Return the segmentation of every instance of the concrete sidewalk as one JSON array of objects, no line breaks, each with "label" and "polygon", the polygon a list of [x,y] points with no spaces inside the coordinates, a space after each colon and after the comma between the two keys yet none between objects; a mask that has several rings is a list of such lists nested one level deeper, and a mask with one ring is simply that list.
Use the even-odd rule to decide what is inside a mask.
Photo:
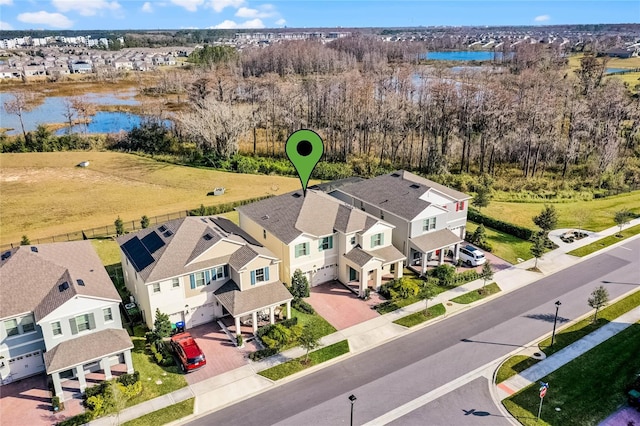
[{"label": "concrete sidewalk", "polygon": [[[394,324],[393,321],[424,309],[425,303],[421,301],[398,310],[361,323],[321,338],[322,345],[328,345],[347,339],[350,349],[349,353],[281,380],[276,383],[257,374],[258,372],[304,355],[305,351],[298,347],[283,352],[275,356],[255,362],[171,393],[123,410],[120,415],[120,421],[124,422],[195,396],[194,414],[187,419],[233,404],[304,375],[309,374],[341,360],[390,341],[421,328],[442,320],[452,314],[467,309],[534,282],[547,275],[576,264],[592,255],[579,258],[565,253],[586,245],[617,232],[619,227],[613,227],[597,233],[587,232],[589,236],[570,244],[563,243],[559,237],[567,230],[555,230],[550,232],[549,236],[559,247],[538,259],[538,267],[543,274],[526,270],[534,266],[535,258],[494,273],[494,280],[503,291],[470,305],[446,304],[449,300],[468,292],[481,288],[484,284],[482,278],[442,293],[429,302],[430,306],[440,303],[444,304],[447,310],[445,315],[410,329]],[[93,421],[89,424],[96,426],[108,426],[114,424],[114,417],[105,417]],[[640,224],[640,218],[633,220],[628,226]],[[566,363],[578,355],[571,356],[574,352],[569,352]]]},{"label": "concrete sidewalk", "polygon": [[527,387],[568,363],[586,352],[632,325],[640,321],[640,306],[617,318],[581,339],[566,347],[518,374],[497,385],[498,391],[498,397],[500,401]]}]

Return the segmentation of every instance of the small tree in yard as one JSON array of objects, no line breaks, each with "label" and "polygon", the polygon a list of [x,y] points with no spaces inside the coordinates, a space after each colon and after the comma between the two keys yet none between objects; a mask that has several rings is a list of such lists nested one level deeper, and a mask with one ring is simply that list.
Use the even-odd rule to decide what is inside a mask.
[{"label": "small tree in yard", "polygon": [[607,289],[602,286],[598,286],[591,294],[591,296],[588,300],[589,306],[595,309],[595,312],[593,320],[594,324],[597,320],[597,314],[599,309],[603,307],[608,303],[609,299],[609,295]]},{"label": "small tree in yard", "polygon": [[31,244],[30,239],[26,236],[28,235],[23,235],[21,240],[20,245],[29,245]]},{"label": "small tree in yard", "polygon": [[428,305],[429,301],[436,297],[438,293],[437,289],[434,284],[433,284],[428,281],[423,281],[423,283],[418,294],[419,297],[425,299],[425,308],[424,315],[428,317]]},{"label": "small tree in yard", "polygon": [[142,228],[145,229],[149,227],[150,223],[150,219],[146,215],[142,215],[140,223]]},{"label": "small tree in yard", "polygon": [[158,337],[162,338],[169,337],[171,333],[171,323],[167,314],[163,313],[158,309],[156,309],[156,317],[154,323],[154,331]]},{"label": "small tree in yard", "polygon": [[297,299],[301,299],[307,297],[310,295],[308,279],[305,276],[300,269],[296,269],[292,278],[290,293]]},{"label": "small tree in yard", "polygon": [[538,259],[542,257],[546,250],[545,239],[545,235],[543,231],[532,234],[532,240],[533,244],[531,247],[531,253],[535,258],[535,263],[534,268],[537,268]]},{"label": "small tree in yard", "polygon": [[490,188],[483,185],[477,188],[476,196],[473,199],[471,203],[474,206],[480,209],[489,205],[490,199]]},{"label": "small tree in yard", "polygon": [[120,217],[118,215],[118,217],[114,222],[115,227],[117,236],[124,235],[125,231],[124,230],[124,224]]},{"label": "small tree in yard", "polygon": [[558,219],[556,210],[554,206],[546,204],[544,208],[539,215],[533,217],[533,222],[543,230],[545,234],[556,227]]},{"label": "small tree in yard", "polygon": [[618,226],[619,227],[619,231],[618,236],[621,236],[621,232],[624,225],[628,224],[631,218],[632,219],[633,218],[633,214],[627,209],[626,208],[616,212],[614,216],[614,220]]},{"label": "small tree in yard", "polygon": [[315,349],[321,345],[320,340],[318,329],[319,329],[316,319],[309,322],[310,323],[305,324],[299,337],[298,341],[301,347],[306,350],[306,354],[304,362],[306,365],[309,361],[308,357],[310,351]]},{"label": "small tree in yard", "polygon": [[127,398],[123,391],[123,386],[118,381],[114,379],[109,382],[109,386],[110,386],[113,410],[115,413],[115,425],[120,425],[120,415],[121,411],[125,409],[127,405]]},{"label": "small tree in yard", "polygon": [[493,271],[491,267],[491,263],[488,259],[483,265],[481,273],[481,277],[483,278],[483,286],[481,292],[484,293],[486,284],[486,282],[493,279]]},{"label": "small tree in yard", "polygon": [[483,224],[480,224],[475,230],[472,235],[471,237],[471,241],[470,242],[475,244],[482,245],[485,243],[486,237],[486,230]]}]

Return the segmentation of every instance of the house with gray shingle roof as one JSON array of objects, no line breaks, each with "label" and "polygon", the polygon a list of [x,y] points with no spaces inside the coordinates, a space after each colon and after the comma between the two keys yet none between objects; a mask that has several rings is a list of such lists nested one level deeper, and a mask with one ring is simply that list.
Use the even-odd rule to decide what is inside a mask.
[{"label": "house with gray shingle roof", "polygon": [[288,283],[296,269],[300,269],[306,276],[312,286],[337,279],[351,288],[355,287],[361,297],[369,286],[378,289],[385,275],[397,278],[402,277],[402,267],[405,256],[391,245],[392,225],[322,192],[309,188],[305,197],[301,190],[238,207],[240,227],[282,259],[280,275]]},{"label": "house with gray shingle roof", "polygon": [[403,170],[343,186],[331,192],[331,195],[394,225],[392,244],[406,255],[409,265],[416,268],[424,273],[428,262],[433,260],[441,265],[444,261],[446,252],[451,251],[453,260],[457,262],[460,245],[464,241],[468,204],[471,196]]},{"label": "house with gray shingle roof", "polygon": [[269,250],[229,220],[221,217],[186,217],[116,238],[120,246],[125,283],[138,304],[148,327],[153,327],[156,309],[168,315],[172,323],[183,322],[186,329],[228,316],[233,317],[238,332],[242,323],[251,322],[257,332],[258,316],[267,317],[274,323],[274,316],[279,307],[286,304],[289,313],[292,296],[279,278],[279,259]]},{"label": "house with gray shingle roof", "polygon": [[88,386],[84,375],[88,372],[103,372],[107,380],[112,377],[111,367],[118,364],[125,364],[128,373],[134,372],[131,354],[133,345],[127,332],[123,330],[119,310],[121,299],[96,252],[89,241],[70,242],[24,246],[2,252],[0,263],[0,322],[0,383],[5,384],[28,376],[45,373],[51,377],[56,396],[64,401],[67,395],[63,391],[63,380],[77,378],[81,392]]}]

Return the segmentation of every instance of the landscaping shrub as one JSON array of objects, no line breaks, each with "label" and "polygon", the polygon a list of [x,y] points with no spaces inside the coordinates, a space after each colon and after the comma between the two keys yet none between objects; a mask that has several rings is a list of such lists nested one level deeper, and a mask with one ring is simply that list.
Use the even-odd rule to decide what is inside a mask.
[{"label": "landscaping shrub", "polygon": [[237,347],[241,347],[243,343],[243,338],[241,334],[240,334],[236,336],[236,345]]},{"label": "landscaping shrub", "polygon": [[483,224],[488,227],[498,230],[525,240],[529,240],[534,232],[530,229],[506,222],[487,216],[474,209],[468,209],[468,220],[479,224]]},{"label": "landscaping shrub", "polygon": [[272,356],[278,353],[278,349],[277,349],[268,348],[256,351],[249,354],[249,358],[253,361],[258,361],[258,360]]},{"label": "landscaping shrub", "polygon": [[419,285],[414,280],[410,280],[404,277],[397,279],[395,279],[381,286],[379,293],[384,297],[388,299],[404,299],[411,296],[415,296],[419,293],[420,289]]},{"label": "landscaping shrub", "polygon": [[140,394],[143,391],[142,382],[139,382],[139,381],[127,386],[125,386],[120,383],[117,384],[119,387],[123,396],[128,400]]},{"label": "landscaping shrub", "polygon": [[271,197],[271,195],[259,197],[227,203],[211,206],[207,206],[201,205],[201,207],[196,209],[189,210],[188,213],[189,216],[203,216],[214,215],[229,212],[234,210],[234,208],[240,206],[258,201]]},{"label": "landscaping shrub", "polygon": [[314,308],[309,304],[303,300],[301,299],[294,299],[292,302],[292,307],[304,313],[310,314],[314,314],[315,312]]},{"label": "landscaping shrub", "polygon": [[53,396],[52,399],[52,407],[54,411],[60,411],[64,409],[64,405],[60,402],[60,400],[58,396]]},{"label": "landscaping shrub", "polygon": [[100,384],[90,387],[86,388],[84,396],[85,400],[93,396],[105,394],[105,390],[108,386],[108,384],[105,380],[105,382],[101,382]]},{"label": "landscaping shrub", "polygon": [[458,285],[473,281],[482,277],[483,276],[474,270],[468,270],[455,275],[453,282],[456,285]]},{"label": "landscaping shrub", "polygon": [[129,374],[124,374],[118,377],[117,380],[120,383],[125,386],[129,386],[139,382],[139,378],[140,374],[138,371],[133,372],[135,373]]},{"label": "landscaping shrub", "polygon": [[156,363],[161,366],[170,366],[174,364],[174,360],[173,357],[164,341],[160,340],[157,340],[149,346],[149,348]]},{"label": "landscaping shrub", "polygon": [[445,264],[438,266],[431,271],[430,275],[438,279],[438,284],[442,286],[449,286],[453,284],[456,276],[455,271],[455,267]]},{"label": "landscaping shrub", "polygon": [[86,424],[90,422],[93,418],[92,412],[85,412],[57,423],[57,426],[81,426]]}]

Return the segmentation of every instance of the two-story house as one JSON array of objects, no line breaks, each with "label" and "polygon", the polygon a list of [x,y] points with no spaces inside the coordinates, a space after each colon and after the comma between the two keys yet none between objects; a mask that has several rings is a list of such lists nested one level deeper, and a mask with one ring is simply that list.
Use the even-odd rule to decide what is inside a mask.
[{"label": "two-story house", "polygon": [[424,274],[428,261],[435,260],[442,265],[444,261],[445,252],[451,250],[453,254],[453,260],[457,262],[460,244],[464,241],[469,195],[465,194],[401,169],[395,172],[341,187],[331,193],[331,195],[394,225],[392,241],[394,246],[404,253],[410,265],[419,268]]},{"label": "two-story house", "polygon": [[3,384],[19,379],[44,372],[52,377],[55,394],[64,400],[62,382],[66,379],[77,378],[82,393],[87,385],[85,377],[86,372],[104,371],[106,379],[111,379],[111,366],[124,363],[129,373],[133,372],[131,353],[133,345],[127,332],[123,330],[119,310],[120,297],[92,245],[88,240],[17,247],[2,253],[0,263],[1,288],[0,309],[0,379]]},{"label": "two-story house", "polygon": [[312,286],[336,279],[345,284],[355,283],[361,296],[370,285],[377,289],[381,284],[383,275],[391,275],[395,278],[402,277],[402,267],[405,256],[391,245],[392,225],[320,191],[307,189],[306,198],[300,190],[238,207],[240,227],[267,247],[281,259],[280,274],[289,282],[296,269],[300,269],[307,277]]},{"label": "two-story house", "polygon": [[125,283],[139,305],[147,326],[152,329],[157,309],[168,315],[173,323],[181,321],[189,328],[210,322],[230,314],[234,319],[237,333],[240,328],[241,320],[250,319],[256,332],[259,315],[266,315],[274,324],[274,315],[279,306],[287,304],[287,315],[290,315],[290,303],[293,298],[279,278],[279,260],[274,254],[228,219],[217,217],[186,217],[117,238],[120,248]]}]

